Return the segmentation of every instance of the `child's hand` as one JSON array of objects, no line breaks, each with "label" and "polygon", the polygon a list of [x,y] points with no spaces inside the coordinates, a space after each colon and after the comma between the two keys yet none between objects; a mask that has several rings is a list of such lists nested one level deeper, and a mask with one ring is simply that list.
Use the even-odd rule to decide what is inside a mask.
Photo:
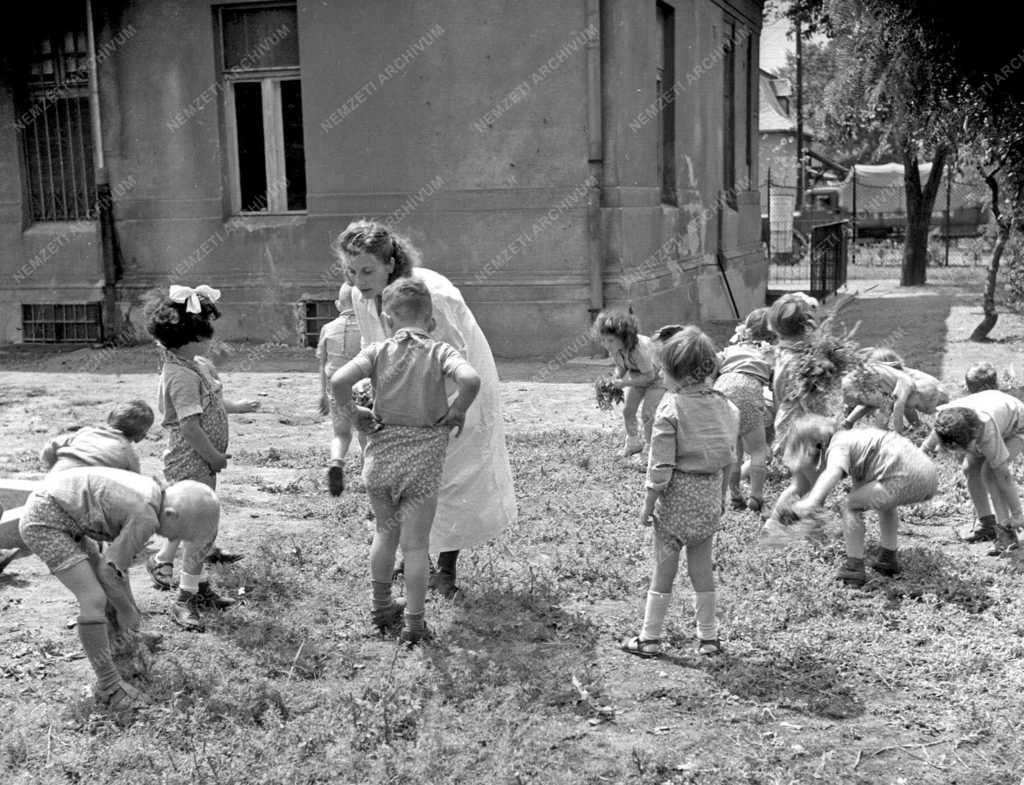
[{"label": "child's hand", "polygon": [[815,505],[808,500],[800,500],[793,503],[788,511],[796,518],[802,518],[807,516],[815,509]]},{"label": "child's hand", "polygon": [[260,401],[253,399],[244,399],[236,402],[236,411],[239,413],[248,413],[257,411],[260,407]]},{"label": "child's hand", "polygon": [[354,425],[357,430],[368,433],[374,433],[384,427],[382,423],[377,419],[371,410],[357,405],[355,409]]},{"label": "child's hand", "polygon": [[660,524],[660,517],[653,511],[644,510],[641,515],[641,525],[647,527]]},{"label": "child's hand", "polygon": [[213,460],[208,460],[209,465],[214,473],[218,473],[226,468],[230,455],[228,454],[218,453]]},{"label": "child's hand", "polygon": [[330,412],[330,406],[329,399],[327,395],[323,395],[320,399],[318,410],[321,416],[327,416]]},{"label": "child's hand", "polygon": [[460,435],[465,422],[466,413],[451,406],[444,416],[434,424],[439,426],[443,426],[450,429],[455,428],[454,436],[457,438]]}]

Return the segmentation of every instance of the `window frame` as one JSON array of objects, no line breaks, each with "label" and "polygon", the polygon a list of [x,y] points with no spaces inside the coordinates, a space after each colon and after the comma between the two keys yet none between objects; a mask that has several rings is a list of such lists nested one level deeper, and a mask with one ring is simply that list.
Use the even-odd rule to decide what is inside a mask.
[{"label": "window frame", "polygon": [[[278,66],[246,69],[225,68],[224,11],[257,11],[275,8],[289,8],[297,10],[297,4],[293,2],[278,3],[246,3],[225,5],[217,7],[217,62],[223,81],[224,124],[227,160],[230,211],[234,215],[253,217],[273,215],[306,215],[309,209],[288,209],[288,190],[287,186],[284,129],[285,125],[281,92],[281,82],[297,80],[301,99],[301,65]],[[243,209],[241,190],[241,168],[238,143],[238,125],[236,113],[235,86],[240,83],[260,84],[263,128],[264,168],[266,179],[266,208],[262,210]],[[303,166],[305,167],[305,144],[303,140]],[[294,34],[298,36],[297,25]]]},{"label": "window frame", "polygon": [[735,77],[736,61],[735,57],[737,20],[728,16],[724,21],[722,100],[723,112],[722,124],[723,134],[723,158],[722,185],[725,204],[733,210],[739,209],[736,191],[736,81]]},{"label": "window frame", "polygon": [[675,71],[675,8],[668,3],[657,0],[655,5],[656,33],[656,98],[659,102],[666,96],[665,104],[660,113],[657,126],[657,159],[658,177],[661,205],[678,206],[677,175],[675,153],[676,140]]}]

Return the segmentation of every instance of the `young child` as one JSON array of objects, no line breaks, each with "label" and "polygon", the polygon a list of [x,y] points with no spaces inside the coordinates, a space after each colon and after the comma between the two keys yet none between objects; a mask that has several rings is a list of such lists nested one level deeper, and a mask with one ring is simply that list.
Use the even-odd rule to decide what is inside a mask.
[{"label": "young child", "polygon": [[329,492],[336,497],[344,490],[344,479],[343,462],[352,441],[352,426],[349,414],[350,407],[340,407],[332,395],[329,381],[334,373],[360,352],[360,335],[352,302],[352,287],[347,281],[341,285],[335,304],[340,316],[324,326],[320,333],[316,354],[319,362],[321,388],[320,415],[330,414],[333,434],[330,449],[330,461],[327,473]]},{"label": "young child", "polygon": [[[596,318],[593,329],[594,335],[608,353],[615,365],[612,384],[625,392],[623,414],[626,437],[621,456],[626,457],[643,451],[646,444],[650,443],[654,413],[665,391],[657,364],[654,343],[650,337],[639,334],[639,324],[634,314],[614,311],[602,311]],[[643,429],[643,440],[641,440],[637,422],[638,408],[640,412]]]},{"label": "young child", "polygon": [[[740,429],[736,459],[729,469],[728,482],[733,509],[748,509],[758,511],[762,509],[768,447],[766,442],[764,389],[771,384],[772,358],[769,347],[774,335],[768,325],[768,308],[758,308],[751,312],[742,324],[744,331],[737,331],[735,340],[718,353],[719,375],[713,387],[727,396],[737,407],[740,413]],[[751,457],[746,471],[750,484],[750,498],[744,499],[740,486],[742,466],[741,462],[744,451]]]},{"label": "young child", "polygon": [[829,493],[847,476],[853,485],[843,504],[843,530],[846,559],[836,578],[851,586],[861,586],[866,582],[864,510],[874,510],[878,513],[881,550],[870,566],[882,575],[893,576],[900,571],[897,554],[898,507],[927,500],[936,493],[938,481],[936,468],[930,459],[908,439],[900,435],[872,427],[841,431],[833,420],[819,415],[805,415],[794,422],[785,447],[785,461],[793,474],[791,484],[780,496],[766,527],[781,525],[780,516],[787,510],[801,518],[822,505]]},{"label": "young child", "polygon": [[998,372],[995,366],[990,362],[982,361],[971,366],[965,373],[965,385],[968,393],[973,393],[980,392],[984,390],[999,390],[999,384]]},{"label": "young child", "polygon": [[921,371],[905,368],[901,357],[891,349],[877,348],[869,352],[864,367],[843,375],[842,392],[848,412],[843,422],[843,427],[850,428],[862,417],[875,410],[875,426],[886,430],[891,422],[896,433],[901,434],[905,431],[904,420],[914,425],[919,422],[919,413],[934,414],[938,406],[948,402],[949,398],[937,379]]},{"label": "young child", "polygon": [[[124,680],[114,664],[112,650],[135,645],[141,617],[131,592],[127,569],[154,533],[192,544],[186,552],[193,561],[187,566],[198,572],[204,554],[218,532],[219,503],[212,489],[195,481],[181,481],[164,489],[154,479],[119,469],[100,467],[80,467],[49,473],[28,499],[18,528],[25,543],[75,597],[80,608],[76,628],[97,680],[94,691],[98,703],[120,712],[147,704],[148,697]],[[110,543],[101,557],[92,540]],[[108,602],[114,611],[110,623],[107,619]]]},{"label": "young child", "polygon": [[804,353],[815,338],[818,330],[817,301],[803,293],[793,293],[782,296],[769,309],[769,327],[778,336],[773,369],[772,394],[775,410],[773,455],[781,455],[789,429],[796,418],[810,413],[831,416],[842,411],[840,378],[823,388],[807,389],[800,376],[800,367]]},{"label": "young child", "polygon": [[55,472],[70,468],[85,466],[105,466],[140,473],[139,457],[132,445],[143,440],[154,422],[154,413],[146,401],[134,400],[116,406],[108,415],[106,425],[88,426],[56,437],[41,451],[40,460],[49,471]]},{"label": "young child", "polygon": [[661,655],[665,617],[671,598],[681,550],[685,547],[688,572],[693,589],[699,653],[706,656],[721,652],[716,615],[716,594],[711,555],[714,535],[721,527],[724,495],[724,471],[734,461],[741,412],[726,396],[707,385],[717,369],[716,350],[710,339],[696,327],[690,325],[665,341],[659,359],[669,392],[660,403],[655,417],[646,482],[646,496],[640,519],[642,524],[654,526],[654,564],[641,633],[622,642],[622,650],[645,658]]},{"label": "young child", "polygon": [[979,519],[979,527],[959,532],[961,539],[968,542],[995,541],[995,545],[988,555],[1000,555],[1018,546],[1017,531],[1024,523],[1018,488],[1010,470],[1010,465],[1024,447],[1024,402],[1000,390],[984,390],[952,401],[939,409],[930,434],[922,445],[924,451],[932,454],[939,445],[964,455],[962,466],[966,479],[968,490]]},{"label": "young child", "polygon": [[[219,377],[213,364],[201,354],[214,334],[213,321],[221,315],[216,305],[221,292],[206,285],[194,288],[172,285],[167,296],[158,296],[148,304],[148,331],[164,350],[158,397],[163,427],[169,431],[169,443],[164,455],[164,474],[170,482],[191,479],[216,489],[216,475],[227,465],[228,427],[227,413],[255,412],[260,406],[257,400],[224,401]],[[221,597],[209,587],[205,571],[190,574],[183,565],[179,583],[179,594],[171,612],[172,620],[186,629],[200,631],[204,626],[199,612],[201,608],[222,609],[234,604],[234,600]],[[173,562],[179,546],[177,539],[169,538],[164,546],[146,562],[155,588],[167,590],[173,589]],[[215,549],[207,557],[207,561],[224,563],[238,560],[242,557]],[[185,562],[194,563],[186,552]],[[200,585],[207,587],[200,593]]]},{"label": "young child", "polygon": [[[452,346],[429,337],[435,326],[431,296],[424,283],[414,278],[398,278],[382,291],[381,316],[390,337],[381,343],[371,344],[333,375],[331,383],[335,400],[350,402],[353,384],[369,376],[375,392],[373,412],[356,407],[356,423],[362,425],[371,417],[375,424],[367,439],[362,476],[375,514],[376,529],[370,555],[372,587],[372,620],[381,631],[397,623],[405,610],[401,640],[412,645],[429,637],[423,614],[429,575],[428,547],[450,430],[459,436],[468,409],[480,390],[480,376]],[[400,544],[404,556],[405,602],[391,598],[396,551]],[[449,405],[444,380],[452,380],[459,392]]]}]

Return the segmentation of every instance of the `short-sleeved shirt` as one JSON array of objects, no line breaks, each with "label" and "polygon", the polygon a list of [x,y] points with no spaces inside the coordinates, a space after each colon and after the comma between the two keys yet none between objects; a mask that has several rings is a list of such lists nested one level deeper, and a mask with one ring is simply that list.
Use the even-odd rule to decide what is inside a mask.
[{"label": "short-sleeved shirt", "polygon": [[59,436],[51,442],[50,446],[57,460],[50,470],[55,472],[82,466],[104,466],[138,473],[140,469],[139,457],[128,438],[120,431],[108,425],[85,426],[78,431]]},{"label": "short-sleeved shirt", "polygon": [[221,404],[222,386],[215,368],[211,362],[203,357],[197,355],[191,363],[180,360],[173,362],[164,362],[161,374],[159,388],[159,410],[163,417],[162,422],[163,427],[177,429],[184,418],[200,414],[210,406]]},{"label": "short-sleeved shirt", "polygon": [[998,390],[984,390],[952,401],[946,405],[938,407],[938,412],[948,408],[965,408],[975,412],[983,424],[981,433],[968,448],[969,453],[983,458],[993,467],[1003,466],[1011,457],[1005,442],[1024,433],[1024,402],[1011,395]]},{"label": "short-sleeved shirt", "polygon": [[338,317],[325,325],[321,330],[316,351],[316,357],[324,363],[324,372],[329,381],[334,372],[356,356],[360,350],[360,334],[356,318],[355,312],[349,308],[340,313]]},{"label": "short-sleeved shirt", "polygon": [[660,381],[660,368],[657,358],[656,346],[651,338],[645,335],[637,335],[637,345],[630,351],[621,350],[613,353],[611,359],[623,377],[628,377],[632,375],[643,375],[656,374],[655,382]]},{"label": "short-sleeved shirt", "polygon": [[740,414],[738,408],[723,394],[708,387],[664,396],[658,407],[653,424],[646,487],[655,490],[664,490],[675,471],[704,474],[712,474],[732,463],[736,457],[736,444],[739,431]]},{"label": "short-sleeved shirt", "polygon": [[732,373],[741,373],[754,377],[764,385],[768,385],[771,379],[772,367],[770,360],[762,350],[755,344],[745,342],[727,345],[718,355],[719,365],[719,374]]},{"label": "short-sleeved shirt", "polygon": [[163,490],[153,478],[118,469],[102,467],[84,467],[48,474],[36,491],[48,496],[82,527],[83,533],[95,540],[112,543],[105,552],[105,559],[123,572],[130,567],[135,557],[158,530],[160,514],[163,502]]},{"label": "short-sleeved shirt", "polygon": [[858,428],[858,429],[838,431],[832,438],[826,451],[826,465],[831,468],[840,468],[855,483],[860,484],[888,479],[896,473],[899,459],[899,445],[902,439],[895,433],[875,428]]},{"label": "short-sleeved shirt", "polygon": [[468,363],[451,345],[431,338],[425,331],[403,328],[383,342],[372,344],[361,351],[352,362],[371,379],[375,395],[373,412],[384,425],[432,426],[446,414],[448,406],[445,378],[452,378],[459,367]]}]

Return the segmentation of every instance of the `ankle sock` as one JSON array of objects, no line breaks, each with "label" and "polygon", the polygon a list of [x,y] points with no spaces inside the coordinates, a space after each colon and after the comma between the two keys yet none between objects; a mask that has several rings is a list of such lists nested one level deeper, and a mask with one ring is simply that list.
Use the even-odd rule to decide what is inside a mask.
[{"label": "ankle sock", "polygon": [[702,640],[718,640],[718,627],[716,615],[716,591],[694,592],[694,605],[698,638]]},{"label": "ankle sock", "polygon": [[392,583],[389,581],[372,581],[372,608],[376,610],[384,609],[390,606],[392,600],[391,593]]},{"label": "ankle sock", "polygon": [[79,618],[76,626],[80,640],[92,667],[97,677],[97,683],[101,692],[108,692],[120,683],[121,677],[112,659],[108,635],[108,627],[105,621],[86,621]]},{"label": "ankle sock", "polygon": [[663,637],[665,619],[672,595],[671,593],[662,593],[649,590],[647,594],[644,621],[639,637],[644,640],[659,640]]}]

